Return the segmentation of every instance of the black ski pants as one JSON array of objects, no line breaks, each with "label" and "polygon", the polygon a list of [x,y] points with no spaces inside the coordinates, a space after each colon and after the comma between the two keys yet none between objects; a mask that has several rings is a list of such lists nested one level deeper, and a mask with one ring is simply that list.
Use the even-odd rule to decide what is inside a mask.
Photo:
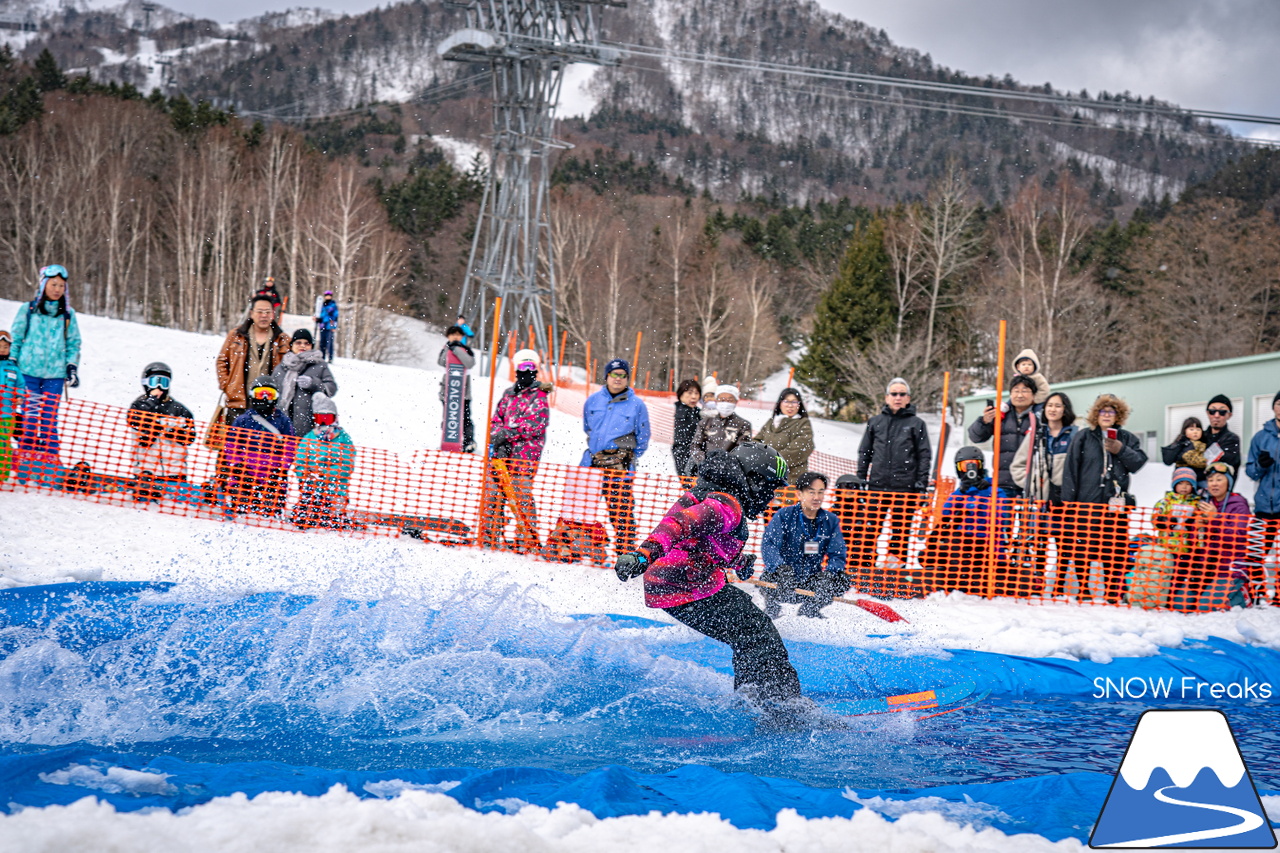
[{"label": "black ski pants", "polygon": [[754,603],[748,594],[735,586],[727,585],[709,598],[667,608],[666,612],[682,623],[707,636],[729,645],[733,651],[732,661],[736,689],[748,684],[756,685],[764,697],[777,700],[793,699],[801,694],[798,676],[790,662],[786,648],[773,622]]}]

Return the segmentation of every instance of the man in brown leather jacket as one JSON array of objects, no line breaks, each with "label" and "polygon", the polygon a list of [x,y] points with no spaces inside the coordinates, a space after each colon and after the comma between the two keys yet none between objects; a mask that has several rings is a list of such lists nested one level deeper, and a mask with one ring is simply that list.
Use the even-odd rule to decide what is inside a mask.
[{"label": "man in brown leather jacket", "polygon": [[224,421],[228,424],[248,410],[247,390],[259,376],[269,376],[290,350],[290,336],[275,323],[275,308],[270,299],[264,296],[256,296],[251,304],[249,319],[234,328],[228,333],[215,362],[219,387],[226,396]]}]

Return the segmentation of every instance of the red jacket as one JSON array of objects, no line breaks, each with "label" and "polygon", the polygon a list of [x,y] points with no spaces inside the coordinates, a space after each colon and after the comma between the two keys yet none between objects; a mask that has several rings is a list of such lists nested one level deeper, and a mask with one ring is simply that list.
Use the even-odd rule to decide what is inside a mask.
[{"label": "red jacket", "polygon": [[700,501],[692,492],[686,492],[669,511],[640,548],[653,562],[644,575],[645,602],[648,607],[664,609],[710,597],[722,589],[726,582],[725,570],[742,552],[746,539],[738,534],[744,518],[740,503],[730,495],[714,491]]}]

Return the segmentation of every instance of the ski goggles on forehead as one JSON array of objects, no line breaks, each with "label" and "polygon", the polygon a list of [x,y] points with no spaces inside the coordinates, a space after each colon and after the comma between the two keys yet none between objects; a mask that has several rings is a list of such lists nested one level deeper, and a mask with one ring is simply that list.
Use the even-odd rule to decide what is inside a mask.
[{"label": "ski goggles on forehead", "polygon": [[320,426],[328,426],[334,424],[336,421],[336,415],[329,413],[320,413],[312,415],[315,423]]},{"label": "ski goggles on forehead", "polygon": [[252,390],[251,395],[253,399],[274,401],[279,399],[279,393],[277,389],[270,387],[263,386]]},{"label": "ski goggles on forehead", "polygon": [[1228,463],[1220,461],[1216,461],[1206,466],[1205,472],[1206,476],[1213,473],[1220,473],[1234,478],[1235,472],[1232,466]]},{"label": "ski goggles on forehead", "polygon": [[42,278],[60,277],[64,279],[69,279],[69,274],[63,265],[53,264],[48,265],[41,269],[40,274]]},{"label": "ski goggles on forehead", "polygon": [[151,375],[145,381],[146,387],[153,389],[158,388],[168,390],[171,383],[171,378],[163,375]]}]

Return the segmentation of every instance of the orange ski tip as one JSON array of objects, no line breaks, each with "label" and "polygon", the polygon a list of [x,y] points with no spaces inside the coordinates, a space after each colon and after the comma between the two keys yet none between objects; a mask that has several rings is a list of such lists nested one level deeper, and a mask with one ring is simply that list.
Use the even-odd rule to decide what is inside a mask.
[{"label": "orange ski tip", "polygon": [[887,697],[886,701],[890,706],[904,704],[926,703],[927,702],[936,704],[936,694],[934,690],[922,691],[924,692]]}]

